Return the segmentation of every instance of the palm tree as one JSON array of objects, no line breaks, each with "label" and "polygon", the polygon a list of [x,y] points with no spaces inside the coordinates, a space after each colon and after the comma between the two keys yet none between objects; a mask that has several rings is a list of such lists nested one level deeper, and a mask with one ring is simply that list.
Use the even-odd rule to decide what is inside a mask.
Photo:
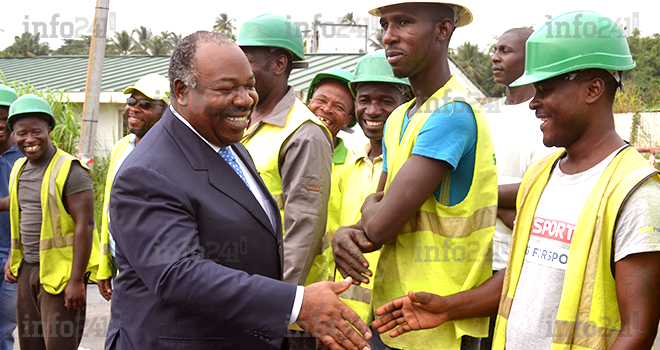
[{"label": "palm tree", "polygon": [[49,55],[52,50],[50,48],[48,43],[39,43],[40,39],[40,33],[37,33],[34,37],[34,43],[33,50],[32,52],[37,56]]},{"label": "palm tree", "polygon": [[171,50],[171,46],[170,42],[166,39],[158,35],[154,37],[148,42],[145,44],[148,51],[152,56],[165,55],[170,54]]},{"label": "palm tree", "polygon": [[135,41],[132,36],[127,33],[126,29],[121,32],[115,32],[113,37],[109,39],[109,43],[108,52],[117,54],[122,55],[129,55],[133,53],[136,48]]},{"label": "palm tree", "polygon": [[142,53],[147,53],[147,47],[149,46],[149,42],[152,40],[153,36],[152,31],[144,26],[139,26],[141,27],[137,27],[132,31],[131,36],[132,36],[137,33],[137,39],[135,40],[142,50],[141,49]]},{"label": "palm tree", "polygon": [[340,22],[340,24],[344,24],[355,25],[356,23],[356,21],[354,19],[353,12],[350,12],[343,16],[343,17]]},{"label": "palm tree", "polygon": [[469,42],[466,42],[458,47],[456,51],[452,56],[460,67],[478,84],[483,84],[488,78],[491,72],[488,66],[489,56],[480,51],[478,45],[474,45]]},{"label": "palm tree", "polygon": [[235,36],[232,32],[236,29],[232,23],[236,19],[229,19],[228,15],[226,13],[222,13],[216,18],[215,23],[213,27],[213,31],[224,35],[235,40]]},{"label": "palm tree", "polygon": [[31,33],[25,31],[20,37],[15,35],[15,41],[12,46],[14,47],[13,51],[17,54],[24,57],[31,57],[35,55],[31,51],[32,47],[34,46],[33,42],[34,38],[33,38]]},{"label": "palm tree", "polygon": [[181,41],[182,39],[182,34],[178,34],[178,35],[173,32],[170,32],[170,34],[168,38],[169,44],[170,42],[171,47],[176,47],[180,40]]},{"label": "palm tree", "polygon": [[33,36],[30,32],[26,32],[19,36],[15,36],[15,42],[3,51],[3,56],[15,56],[30,57],[46,55],[50,54],[51,51],[48,43],[39,43],[40,39],[40,32]]},{"label": "palm tree", "polygon": [[378,27],[374,32],[373,31],[370,38],[369,39],[370,47],[377,49],[375,50],[384,49],[382,42],[383,35],[384,31],[382,27]]}]

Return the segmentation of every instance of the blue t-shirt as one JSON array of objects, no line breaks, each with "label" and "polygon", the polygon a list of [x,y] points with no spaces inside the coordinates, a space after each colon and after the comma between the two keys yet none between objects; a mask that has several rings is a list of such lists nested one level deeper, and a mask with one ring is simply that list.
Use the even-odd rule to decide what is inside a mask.
[{"label": "blue t-shirt", "polygon": [[[446,206],[453,206],[463,201],[467,195],[472,184],[475,162],[477,137],[478,133],[475,116],[469,104],[457,101],[442,106],[430,116],[420,131],[413,148],[412,154],[422,156],[447,162],[452,168],[448,176],[442,180],[434,192],[435,200]],[[442,181],[449,181],[449,200],[441,198],[441,191]],[[387,172],[387,149],[383,138],[383,171]],[[400,141],[411,119],[406,116],[403,123]],[[388,128],[388,121],[384,127]]]},{"label": "blue t-shirt", "polygon": [[[3,198],[9,195],[9,191],[8,184],[11,170],[15,161],[23,156],[14,143],[10,148],[0,155],[0,198]],[[0,214],[0,258],[7,258],[10,249],[11,241],[11,235],[10,216],[9,211],[2,211]]]}]

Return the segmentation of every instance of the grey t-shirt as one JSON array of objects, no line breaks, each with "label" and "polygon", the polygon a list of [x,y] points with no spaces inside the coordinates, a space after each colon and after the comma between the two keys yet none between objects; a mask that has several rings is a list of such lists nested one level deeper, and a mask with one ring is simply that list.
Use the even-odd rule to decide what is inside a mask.
[{"label": "grey t-shirt", "polygon": [[[510,350],[525,349],[550,350],[552,342],[555,322],[563,288],[566,265],[573,234],[580,235],[573,230],[586,196],[613,157],[609,157],[602,163],[582,173],[571,175],[564,174],[556,167],[538,205],[532,227],[526,255],[507,325],[506,349]],[[652,251],[660,251],[660,217],[657,213],[657,209],[660,205],[660,183],[654,177],[640,186],[627,200],[618,219],[613,238],[614,246],[614,261],[618,261],[631,254]]]},{"label": "grey t-shirt", "polygon": [[[25,262],[32,263],[39,263],[39,247],[42,219],[41,202],[40,198],[42,182],[45,172],[56,150],[54,149],[47,153],[45,160],[38,164],[33,164],[28,161],[20,175],[18,185],[18,199],[20,214],[20,221],[19,225],[21,234],[21,242],[23,246],[23,254]],[[73,162],[66,180],[62,196],[64,206],[68,213],[68,206],[66,200],[67,195],[75,194],[83,191],[92,189],[92,179],[89,173],[77,162]]]}]

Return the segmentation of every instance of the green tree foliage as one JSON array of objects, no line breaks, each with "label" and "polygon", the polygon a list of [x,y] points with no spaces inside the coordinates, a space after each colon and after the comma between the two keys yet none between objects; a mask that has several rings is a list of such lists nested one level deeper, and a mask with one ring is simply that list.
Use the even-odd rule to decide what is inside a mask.
[{"label": "green tree foliage", "polygon": [[63,39],[63,43],[58,49],[53,52],[53,55],[89,55],[91,42],[91,36],[87,35],[83,35],[81,39]]},{"label": "green tree foliage", "polygon": [[383,35],[384,31],[382,27],[379,27],[373,31],[371,34],[369,40],[369,46],[377,50],[382,49],[384,49],[382,42]]},{"label": "green tree foliage", "polygon": [[501,96],[503,89],[495,84],[492,73],[492,69],[491,54],[483,51],[479,49],[478,45],[466,42],[454,50],[450,50],[450,56],[465,72],[468,76],[486,92],[492,96]]},{"label": "green tree foliage", "polygon": [[234,40],[236,39],[234,32],[236,29],[232,23],[236,19],[229,18],[226,12],[219,14],[219,16],[215,18],[215,23],[213,27],[213,31],[224,35]]},{"label": "green tree foliage", "polygon": [[115,32],[112,38],[110,38],[106,44],[106,54],[127,55],[134,54],[139,45],[136,45],[135,41],[131,35],[125,30],[119,32]]},{"label": "green tree foliage", "polygon": [[639,29],[634,29],[632,35],[627,38],[631,53],[636,64],[635,68],[629,71],[624,72],[623,79],[625,86],[624,93],[617,93],[615,101],[615,112],[620,113],[660,109],[660,34],[657,33],[647,37],[642,37]]},{"label": "green tree foliage", "polygon": [[26,32],[19,36],[15,36],[13,44],[2,51],[2,57],[30,57],[47,55],[51,53],[51,50],[48,43],[40,43],[40,32],[33,36],[30,32]]},{"label": "green tree foliage", "polygon": [[175,47],[182,38],[182,34],[177,34],[173,32],[163,31],[159,34],[153,35],[152,30],[142,26],[134,28],[130,35],[126,30],[119,32],[115,32],[113,37],[107,42],[106,54],[133,55],[150,55],[154,56],[161,55],[170,55]]},{"label": "green tree foliage", "polygon": [[340,24],[346,24],[355,25],[357,24],[354,18],[353,12],[350,12],[343,16],[344,17],[340,20]]},{"label": "green tree foliage", "polygon": [[100,235],[100,229],[102,222],[102,213],[105,194],[105,186],[108,169],[110,164],[111,157],[110,153],[104,157],[95,156],[95,161],[94,161],[92,177],[94,195],[95,211],[95,218]]},{"label": "green tree foliage", "polygon": [[170,42],[172,48],[176,47],[181,40],[183,39],[182,34],[177,34],[173,32],[170,32],[170,33],[167,40]]},{"label": "green tree foliage", "polygon": [[133,28],[131,35],[136,37],[134,40],[137,45],[136,50],[135,48],[136,53],[145,54],[148,52],[148,48],[153,38],[153,34],[151,30],[143,26]]},{"label": "green tree foliage", "polygon": [[161,35],[156,35],[150,40],[144,43],[144,47],[149,54],[153,56],[164,55],[169,55],[171,52],[173,47],[172,47],[170,42],[167,38],[163,38]]}]

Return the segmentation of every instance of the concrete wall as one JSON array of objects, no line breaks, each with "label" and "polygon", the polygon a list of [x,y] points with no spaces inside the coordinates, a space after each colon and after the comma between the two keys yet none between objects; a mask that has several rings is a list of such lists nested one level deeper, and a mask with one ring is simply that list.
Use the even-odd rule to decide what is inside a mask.
[{"label": "concrete wall", "polygon": [[[638,130],[638,139],[634,146],[639,147],[660,147],[660,112],[657,111],[653,112],[644,112],[640,113],[640,126]],[[633,113],[627,113],[623,114],[614,114],[615,126],[617,131],[622,138],[629,141],[633,117]]]},{"label": "concrete wall", "polygon": [[96,141],[95,152],[97,156],[103,156],[107,154],[111,151],[112,147],[123,135],[123,116],[125,105],[125,103],[104,103],[100,105]]},{"label": "concrete wall", "polygon": [[[96,157],[102,157],[110,153],[112,147],[123,135],[123,115],[127,96],[120,92],[102,92],[99,99],[100,101],[99,111],[97,115],[97,130],[95,150]],[[72,92],[68,94],[70,101],[78,104],[82,110],[84,99],[84,92]]]}]

